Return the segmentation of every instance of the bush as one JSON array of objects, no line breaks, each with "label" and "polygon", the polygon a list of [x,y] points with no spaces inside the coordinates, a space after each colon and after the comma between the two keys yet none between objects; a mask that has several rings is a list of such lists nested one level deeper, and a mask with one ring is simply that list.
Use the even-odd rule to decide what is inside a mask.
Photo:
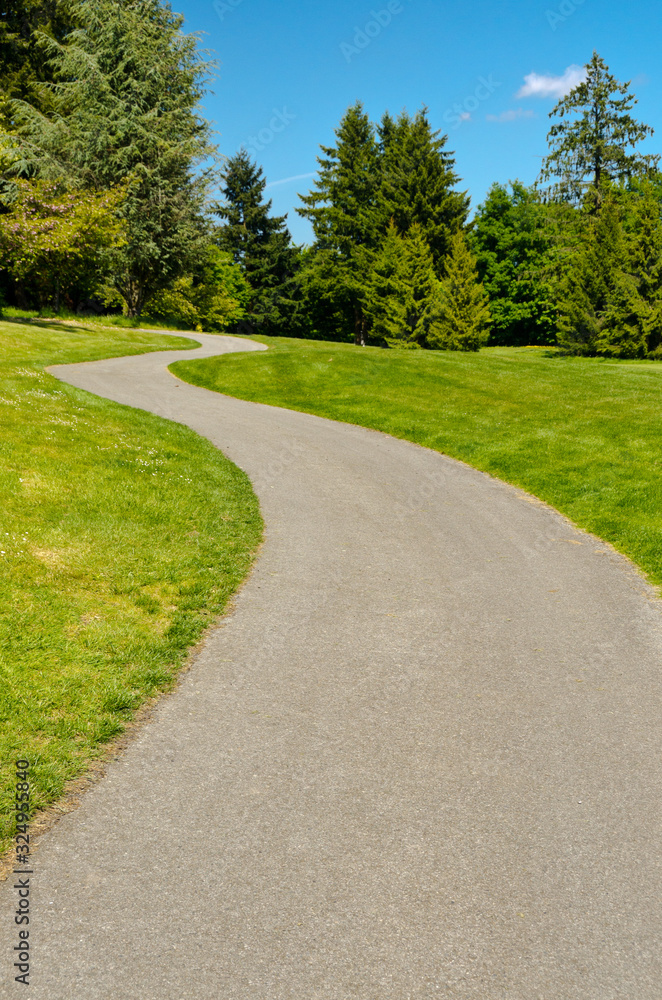
[{"label": "bush", "polygon": [[207,258],[198,275],[190,275],[177,279],[171,287],[157,293],[146,303],[145,312],[153,317],[192,329],[212,331],[225,329],[244,318],[250,291],[241,271],[232,261],[230,254],[223,252],[213,244],[209,249]]}]

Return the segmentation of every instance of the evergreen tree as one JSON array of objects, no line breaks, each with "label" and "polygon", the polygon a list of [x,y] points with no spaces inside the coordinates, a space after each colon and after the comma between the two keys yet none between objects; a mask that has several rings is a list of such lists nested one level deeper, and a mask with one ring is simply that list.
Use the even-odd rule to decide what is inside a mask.
[{"label": "evergreen tree", "polygon": [[434,271],[433,257],[420,225],[414,222],[406,236],[399,234],[396,225],[391,221],[381,248],[375,256],[366,287],[366,311],[372,323],[371,338],[386,343],[389,347],[415,348],[425,346],[430,305],[438,284]]},{"label": "evergreen tree", "polygon": [[614,306],[619,301],[621,310],[629,311],[624,307],[629,295],[623,269],[625,251],[618,204],[613,194],[606,191],[603,183],[603,208],[599,215],[586,219],[581,241],[571,254],[569,267],[559,286],[559,300],[558,343],[568,353],[590,355],[598,353],[613,353],[608,345],[616,344],[620,336],[614,321]]},{"label": "evergreen tree", "polygon": [[586,68],[588,77],[559,102],[549,115],[562,120],[553,126],[548,135],[550,153],[543,162],[540,182],[553,181],[551,193],[580,204],[588,195],[594,205],[599,205],[604,182],[619,181],[652,170],[660,157],[640,155],[636,150],[637,144],[653,133],[653,129],[635,120],[629,113],[637,102],[627,83],[623,84],[610,74],[607,65],[595,51]]},{"label": "evergreen tree", "polygon": [[476,258],[479,277],[489,297],[492,319],[490,343],[504,345],[553,344],[556,339],[556,320],[551,282],[549,276],[553,258],[551,233],[546,218],[546,211],[537,192],[515,181],[509,192],[505,186],[496,184],[491,188],[483,205],[479,206],[468,238],[470,247]]},{"label": "evergreen tree", "polygon": [[212,152],[209,124],[197,114],[208,66],[199,55],[195,37],[181,35],[183,18],[158,0],[137,0],[123,5],[112,0],[71,0],[71,14],[83,26],[67,36],[64,44],[52,39],[45,44],[59,82],[53,92],[54,112],[44,113],[28,103],[14,102],[14,113],[22,146],[22,157],[15,170],[36,170],[45,178],[65,179],[71,186],[100,191],[124,184],[127,191],[122,210],[128,241],[116,254],[112,280],[126,302],[129,315],[139,315],[147,298],[191,269],[206,254],[209,240],[204,214],[209,175],[195,172],[199,163]]},{"label": "evergreen tree", "polygon": [[613,277],[613,282],[603,315],[600,317],[599,334],[596,340],[596,353],[603,356],[629,358],[643,358],[647,352],[646,338],[643,332],[641,309],[641,303],[636,281],[633,276],[622,270],[616,270]]},{"label": "evergreen tree", "polygon": [[405,339],[405,290],[403,276],[404,241],[398,232],[395,224],[391,222],[379,251],[374,256],[366,283],[365,308],[371,327],[371,339],[383,343],[389,343],[396,338]]},{"label": "evergreen tree", "polygon": [[358,101],[344,115],[336,132],[336,145],[332,147],[321,146],[324,156],[317,158],[320,167],[314,190],[310,194],[299,196],[304,206],[296,211],[311,222],[315,236],[315,257],[321,253],[321,259],[309,261],[314,274],[305,279],[315,286],[332,313],[344,315],[343,338],[348,328],[352,329],[355,343],[361,345],[366,343],[367,321],[363,306],[364,283],[371,251],[375,249],[381,235],[374,209],[377,174],[377,147],[373,126]]},{"label": "evergreen tree", "polygon": [[[55,80],[49,60],[44,59],[43,47],[38,36],[43,33],[61,41],[77,26],[68,0],[6,0],[0,11],[0,92],[5,100],[22,99],[39,106],[43,111],[51,107],[50,93],[39,84]],[[10,115],[10,111],[6,109],[5,114]]]},{"label": "evergreen tree", "polygon": [[232,254],[232,258],[243,270],[252,292],[244,320],[256,327],[261,333],[278,334],[289,332],[298,309],[294,279],[297,270],[299,250],[291,245],[291,237],[286,225],[286,216],[270,216],[272,202],[263,199],[266,183],[262,169],[253,163],[244,149],[228,160],[222,175],[222,192],[224,203],[216,208],[216,212],[225,222],[216,235],[218,245]]},{"label": "evergreen tree", "polygon": [[629,269],[635,278],[637,299],[636,310],[647,353],[653,353],[659,350],[662,342],[662,207],[658,189],[651,183],[647,181],[643,186],[640,197],[636,198],[632,227],[629,237]]},{"label": "evergreen tree", "polygon": [[488,297],[478,278],[476,262],[469,249],[464,234],[458,231],[452,238],[449,256],[446,263],[446,275],[439,288],[431,306],[428,323],[427,346],[433,349],[446,350],[477,351],[489,336],[491,317]]},{"label": "evergreen tree", "polygon": [[423,108],[412,118],[405,111],[395,120],[386,112],[378,128],[379,144],[379,183],[376,194],[376,213],[382,232],[392,218],[400,234],[406,234],[414,223],[418,223],[432,252],[435,269],[441,273],[448,252],[452,235],[464,226],[468,214],[469,200],[466,194],[453,190],[459,179],[454,170],[454,155],[445,149],[449,137],[433,131],[428,118],[427,109]]}]

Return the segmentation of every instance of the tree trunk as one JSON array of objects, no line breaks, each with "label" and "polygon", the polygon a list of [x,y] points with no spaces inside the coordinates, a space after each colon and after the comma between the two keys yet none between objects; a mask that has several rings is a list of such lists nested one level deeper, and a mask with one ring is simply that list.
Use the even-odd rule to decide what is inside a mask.
[{"label": "tree trunk", "polygon": [[22,279],[17,279],[15,288],[16,296],[16,301],[19,309],[28,309],[28,300],[24,283]]},{"label": "tree trunk", "polygon": [[365,346],[365,321],[361,310],[359,306],[355,307],[354,326],[354,342],[356,346]]},{"label": "tree trunk", "polygon": [[132,319],[139,319],[145,302],[146,292],[143,282],[130,280],[127,284],[123,294],[127,305],[127,316]]},{"label": "tree trunk", "polygon": [[58,313],[60,308],[60,283],[59,276],[56,275],[55,280],[55,285],[53,299],[53,307],[55,312]]}]

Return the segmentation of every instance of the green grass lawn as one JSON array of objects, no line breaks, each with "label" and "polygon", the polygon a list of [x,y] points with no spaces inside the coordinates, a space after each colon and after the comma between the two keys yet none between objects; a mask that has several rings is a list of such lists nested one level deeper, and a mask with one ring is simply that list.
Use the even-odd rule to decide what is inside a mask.
[{"label": "green grass lawn", "polygon": [[191,346],[191,342],[132,330],[105,331],[78,327],[0,322],[0,765],[0,852],[8,847],[12,828],[13,762],[19,756],[32,760],[33,804],[39,809],[59,797],[68,778],[81,774],[107,741],[121,732],[142,702],[171,685],[186,652],[219,613],[248,571],[263,531],[258,505],[248,479],[208,442],[182,426],[98,398],[64,384],[42,371],[47,365]]},{"label": "green grass lawn", "polygon": [[300,410],[377,429],[450,455],[529,491],[632,558],[657,586],[662,584],[662,365],[652,362],[612,362],[564,357],[544,348],[490,348],[475,354],[418,351],[401,352],[281,338],[256,338],[269,345],[269,352],[231,355],[209,360],[179,362],[171,367],[180,378],[236,397]]},{"label": "green grass lawn", "polygon": [[2,318],[13,321],[30,321],[59,322],[74,326],[83,325],[88,328],[107,327],[118,327],[128,329],[136,329],[177,330],[181,332],[195,332],[174,321],[167,322],[144,315],[139,319],[130,319],[120,314],[113,313],[94,315],[82,315],[63,308],[56,312],[50,309],[39,310],[5,306],[2,310]]}]

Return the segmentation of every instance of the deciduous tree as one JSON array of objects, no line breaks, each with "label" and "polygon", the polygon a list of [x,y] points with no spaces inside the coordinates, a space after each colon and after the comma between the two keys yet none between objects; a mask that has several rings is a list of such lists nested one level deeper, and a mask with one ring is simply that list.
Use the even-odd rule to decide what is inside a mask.
[{"label": "deciduous tree", "polygon": [[553,239],[545,208],[537,192],[515,181],[509,191],[504,185],[494,184],[483,203],[478,209],[469,236],[469,245],[476,258],[479,276],[489,297],[492,320],[490,340],[492,344],[507,345],[552,344],[556,339],[556,321],[553,292],[550,276],[553,260]]}]

